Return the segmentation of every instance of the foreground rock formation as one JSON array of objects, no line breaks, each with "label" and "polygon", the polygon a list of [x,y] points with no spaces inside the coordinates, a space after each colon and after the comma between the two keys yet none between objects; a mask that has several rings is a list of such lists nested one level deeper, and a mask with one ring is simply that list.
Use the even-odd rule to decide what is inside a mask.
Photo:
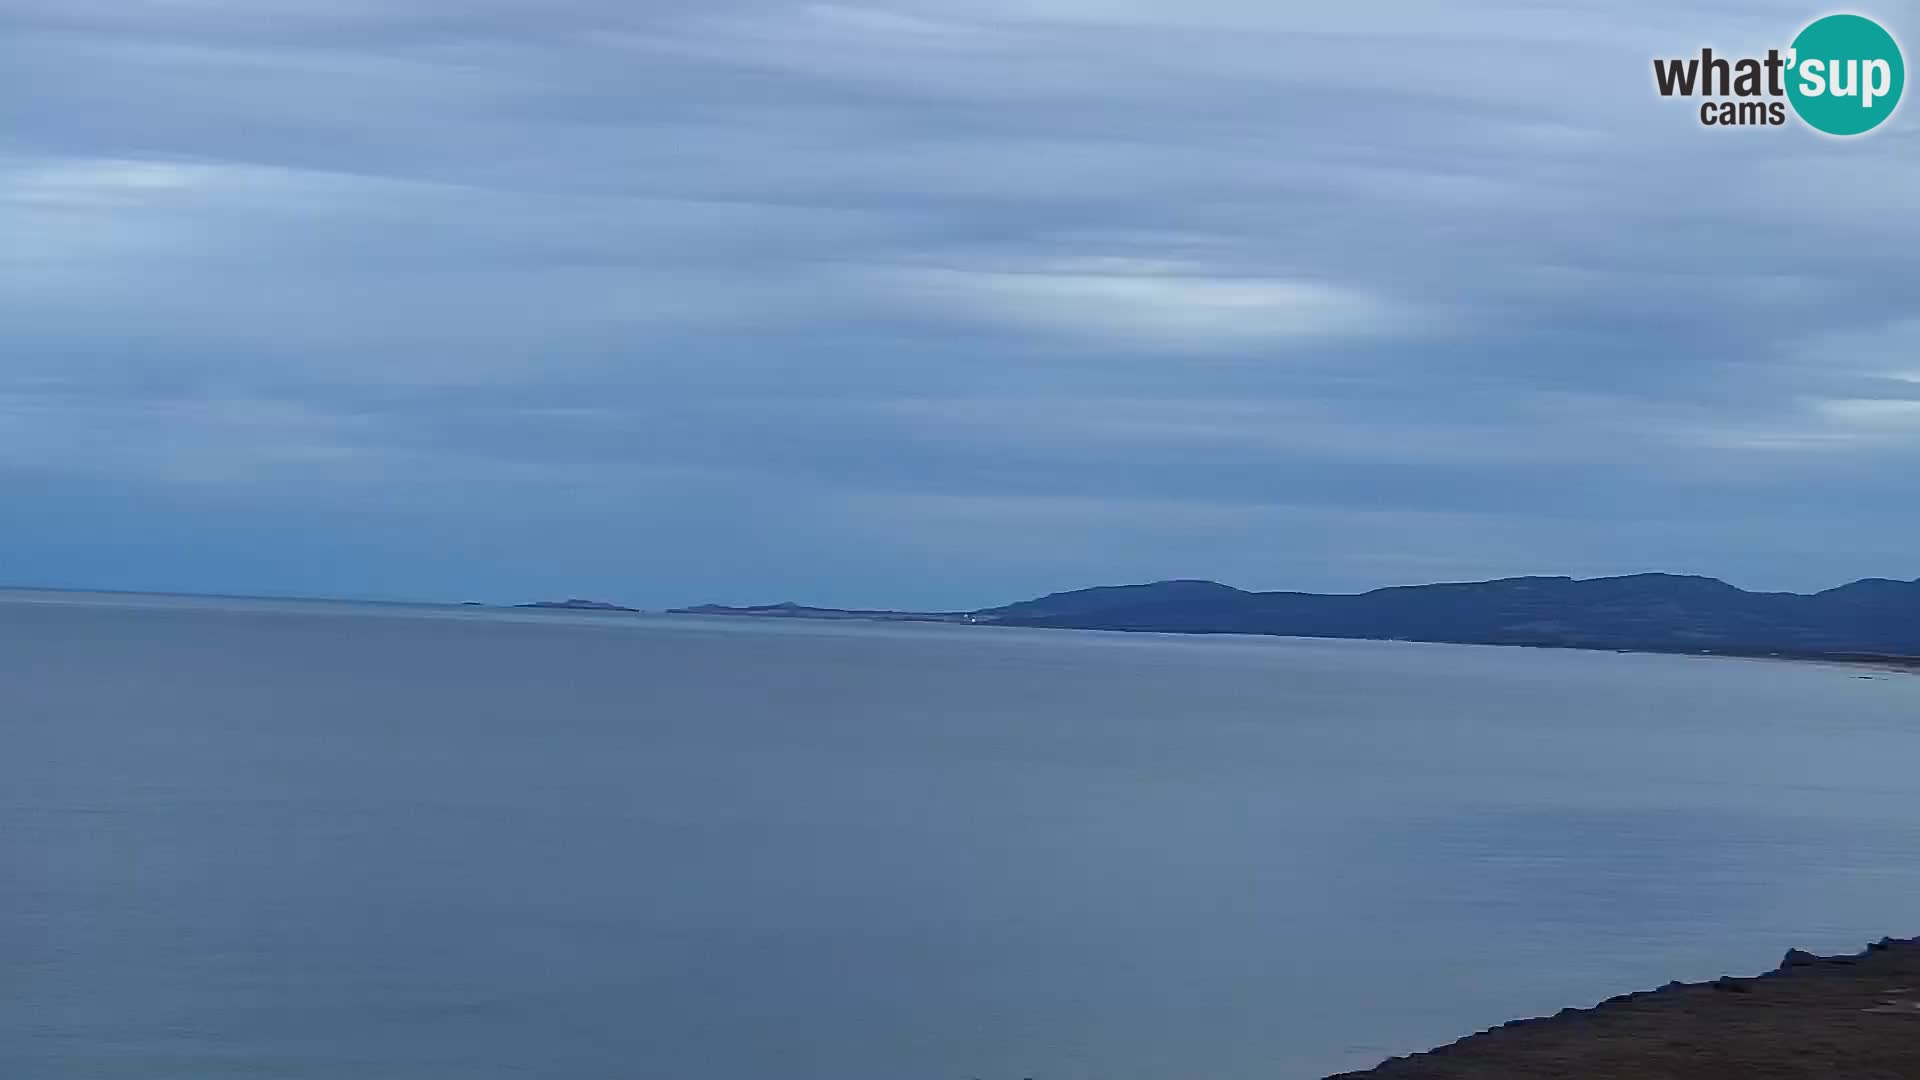
[{"label": "foreground rock formation", "polygon": [[1753,978],[1724,978],[1701,984],[1671,983],[1658,990],[1614,997],[1591,1009],[1564,1011],[1552,1017],[1515,1021],[1429,1052],[1390,1060],[1375,1068],[1328,1080],[1512,1080],[1548,1078],[1607,1080],[1913,1080],[1920,1077],[1920,939],[1884,940],[1851,957],[1820,957],[1794,949],[1775,971]]}]

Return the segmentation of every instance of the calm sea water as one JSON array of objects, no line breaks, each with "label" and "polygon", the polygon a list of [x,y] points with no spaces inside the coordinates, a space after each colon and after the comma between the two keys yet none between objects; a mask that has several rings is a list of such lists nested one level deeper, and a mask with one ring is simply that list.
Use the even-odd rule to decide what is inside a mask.
[{"label": "calm sea water", "polygon": [[683,1078],[690,1080],[1174,1080],[1308,1077],[1630,989],[1769,967],[1787,946],[1844,949],[1920,926],[1920,678],[1778,663],[1404,644],[1114,635],[959,627],[778,623],[315,604],[0,594],[0,1075],[28,1080]]}]

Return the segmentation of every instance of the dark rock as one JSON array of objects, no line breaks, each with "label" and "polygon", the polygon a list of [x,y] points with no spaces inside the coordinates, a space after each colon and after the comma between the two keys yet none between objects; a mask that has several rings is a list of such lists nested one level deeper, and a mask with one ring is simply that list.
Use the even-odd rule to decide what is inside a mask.
[{"label": "dark rock", "polygon": [[1547,1022],[1522,1026],[1512,1024],[1423,1053],[1392,1059],[1364,1072],[1341,1074],[1341,1080],[1493,1080],[1760,1080],[1915,1080],[1920,1077],[1920,1004],[1906,996],[1920,991],[1920,940],[1884,940],[1852,956],[1824,957],[1798,949],[1786,953],[1778,971],[1751,978],[1726,977],[1699,984],[1672,983],[1658,991],[1618,996],[1592,1009],[1561,1012]]}]

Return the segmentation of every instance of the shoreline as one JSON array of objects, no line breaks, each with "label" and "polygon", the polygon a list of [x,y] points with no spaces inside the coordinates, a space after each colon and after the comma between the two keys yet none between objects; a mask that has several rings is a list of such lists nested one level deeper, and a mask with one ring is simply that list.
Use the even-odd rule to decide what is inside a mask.
[{"label": "shoreline", "polygon": [[1832,667],[1837,669],[1911,675],[1920,674],[1920,657],[1895,657],[1876,659],[1861,659],[1840,657],[1748,656],[1722,655],[1724,659],[1748,660],[1758,662],[1779,662]]},{"label": "shoreline", "polygon": [[1920,938],[1886,938],[1853,955],[1822,956],[1791,949],[1776,969],[1754,977],[1723,977],[1703,983],[1670,983],[1655,990],[1618,995],[1588,1009],[1565,1009],[1552,1016],[1515,1020],[1425,1052],[1388,1059],[1373,1068],[1335,1074],[1324,1080],[1515,1080],[1552,1076],[1581,1080],[1737,1080],[1763,1076],[1783,1080],[1873,1080],[1920,1077]]},{"label": "shoreline", "polygon": [[1313,641],[1353,641],[1530,649],[1794,663],[1890,674],[1920,674],[1920,655],[1798,652],[1760,649],[1696,649],[1532,641],[1485,641],[1263,633],[1243,631],[1191,631],[1114,627],[1051,625],[974,619],[954,614],[807,608],[791,611],[715,607],[651,609],[556,602],[512,603],[421,601],[340,597],[161,592],[8,585],[0,587],[0,600],[34,601],[55,598],[53,602],[91,598],[134,600],[203,600],[232,602],[310,604],[343,607],[362,605],[393,609],[451,609],[472,611],[588,613],[783,622],[845,622],[937,624],[998,629],[1050,630],[1195,638],[1219,637]]},{"label": "shoreline", "polygon": [[736,608],[710,605],[692,608],[669,608],[659,614],[719,619],[818,622],[934,623],[985,628],[1155,635],[1186,638],[1222,637],[1314,641],[1357,641],[1549,650],[1799,663],[1895,673],[1920,674],[1920,655],[1884,654],[1847,651],[1828,653],[1768,649],[1759,647],[1715,649],[1530,641],[1476,641],[1472,640],[1284,634],[1228,630],[1169,630],[1113,626],[1082,626],[969,618],[948,613],[925,613],[815,608],[781,605],[764,608]]}]

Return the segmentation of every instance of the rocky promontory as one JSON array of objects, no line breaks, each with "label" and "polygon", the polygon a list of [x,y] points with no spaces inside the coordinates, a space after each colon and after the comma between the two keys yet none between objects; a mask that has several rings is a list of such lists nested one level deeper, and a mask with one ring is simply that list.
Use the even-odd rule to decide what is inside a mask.
[{"label": "rocky promontory", "polygon": [[1390,1060],[1370,1070],[1342,1074],[1328,1080],[1537,1080],[1550,1077],[1574,1080],[1910,1080],[1920,1077],[1920,939],[1885,939],[1852,956],[1823,957],[1791,949],[1776,970],[1751,978],[1726,977],[1699,984],[1671,983],[1657,990],[1614,997],[1590,1009],[1567,1009],[1552,1017],[1515,1021],[1428,1052]]}]

